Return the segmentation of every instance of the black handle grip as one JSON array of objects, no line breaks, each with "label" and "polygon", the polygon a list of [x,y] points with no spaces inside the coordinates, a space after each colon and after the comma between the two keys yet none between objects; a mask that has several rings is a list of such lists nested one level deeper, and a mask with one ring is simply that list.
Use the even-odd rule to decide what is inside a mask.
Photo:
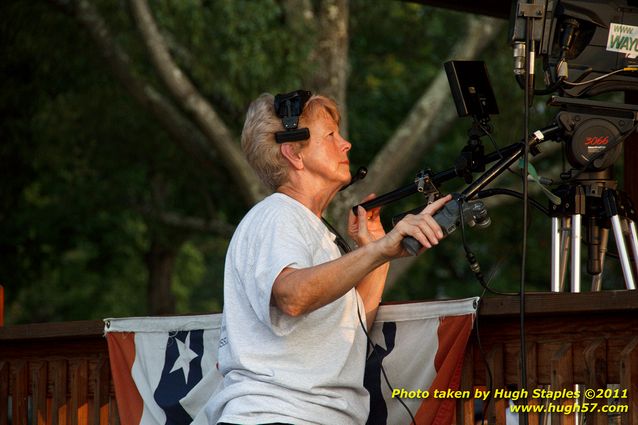
[{"label": "black handle grip", "polygon": [[409,235],[402,240],[402,245],[405,250],[413,256],[416,256],[422,247],[422,245],[419,241]]},{"label": "black handle grip", "polygon": [[[434,220],[438,223],[444,236],[451,234],[460,224],[460,219],[469,227],[477,226],[480,227],[487,227],[490,223],[490,219],[485,206],[482,201],[459,201],[460,195],[454,194],[453,200],[449,202],[440,210],[433,215]],[[407,236],[402,241],[402,245],[405,250],[414,256],[418,254],[422,247],[421,243],[411,236]]]}]

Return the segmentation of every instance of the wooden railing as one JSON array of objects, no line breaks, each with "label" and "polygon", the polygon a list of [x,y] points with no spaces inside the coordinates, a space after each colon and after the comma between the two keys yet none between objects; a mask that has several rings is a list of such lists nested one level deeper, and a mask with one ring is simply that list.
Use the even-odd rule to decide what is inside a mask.
[{"label": "wooden railing", "polygon": [[[638,425],[638,291],[606,291],[599,293],[565,294],[527,294],[525,323],[527,354],[527,389],[572,389],[579,383],[581,390],[613,388],[626,391],[627,397],[618,401],[629,409],[618,417],[601,413],[588,414],[587,425],[615,423]],[[0,425],[57,424],[119,424],[102,321],[76,322],[6,326],[0,329]],[[520,388],[521,376],[519,361],[520,343],[520,326],[518,297],[499,297],[483,298],[473,334],[468,344],[461,385],[461,390],[487,390]],[[505,424],[506,399],[492,399],[487,410],[488,424]],[[474,425],[474,399],[459,399],[457,405],[457,424]],[[573,423],[574,415],[555,414],[551,425]],[[529,414],[529,424],[536,425],[543,417],[538,414]],[[527,402],[541,404],[543,399],[529,398]],[[571,398],[556,403],[572,403]]]},{"label": "wooden railing", "polygon": [[46,425],[88,424],[95,425],[119,424],[110,370],[106,340],[103,336],[103,321],[83,321],[77,322],[7,326],[0,329],[0,425],[25,425],[29,424]]},{"label": "wooden railing", "polygon": [[[594,408],[595,412],[583,414],[588,425],[617,424],[638,425],[638,291],[605,291],[574,294],[528,294],[526,298],[525,333],[526,349],[528,404],[545,405],[544,409],[550,409],[549,402],[554,406],[552,410],[578,409],[569,405],[575,402],[573,397],[554,401],[541,397],[532,397],[534,388],[540,395],[563,389],[575,391],[577,383],[581,395],[588,389],[594,389],[596,395],[614,395],[627,396],[616,400],[617,405],[604,408],[618,412],[606,413],[601,410],[609,401],[606,397],[580,400],[581,407]],[[466,354],[461,387],[469,391],[480,387],[485,391],[521,389],[520,334],[519,297],[498,297],[483,299]],[[486,418],[489,424],[505,424],[505,414],[509,400],[502,398],[489,401]],[[458,400],[457,424],[473,424],[474,400]],[[551,417],[551,424],[574,424],[577,416],[556,412]],[[531,412],[527,417],[530,425],[542,423],[543,415]]]}]

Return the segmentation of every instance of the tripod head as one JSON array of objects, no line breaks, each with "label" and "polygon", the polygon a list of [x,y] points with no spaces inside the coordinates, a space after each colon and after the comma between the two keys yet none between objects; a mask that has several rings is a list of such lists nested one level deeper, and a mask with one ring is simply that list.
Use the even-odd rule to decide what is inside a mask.
[{"label": "tripod head", "polygon": [[[637,127],[638,105],[610,103],[590,100],[556,97],[552,97],[548,103],[552,106],[556,106],[561,108],[554,121],[563,129],[562,139],[566,141],[567,158],[576,171],[578,175],[585,171],[592,172],[607,170],[615,163],[622,151],[622,143]],[[570,170],[569,176],[565,174],[564,179],[574,178]]]}]

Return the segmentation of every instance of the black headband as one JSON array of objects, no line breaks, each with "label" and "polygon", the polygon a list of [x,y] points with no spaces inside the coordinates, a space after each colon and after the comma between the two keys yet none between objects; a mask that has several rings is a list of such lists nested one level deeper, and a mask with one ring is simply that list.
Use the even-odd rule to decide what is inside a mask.
[{"label": "black headband", "polygon": [[302,113],[304,106],[312,94],[310,91],[302,90],[298,90],[289,93],[276,95],[274,101],[274,107],[277,115],[281,118],[285,131],[275,132],[275,138],[277,143],[283,143],[287,142],[307,140],[310,136],[308,128],[298,128],[299,118]]}]

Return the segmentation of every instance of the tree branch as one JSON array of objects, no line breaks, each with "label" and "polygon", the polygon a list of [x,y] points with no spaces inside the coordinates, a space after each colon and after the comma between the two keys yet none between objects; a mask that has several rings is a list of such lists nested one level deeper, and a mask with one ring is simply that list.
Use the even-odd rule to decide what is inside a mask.
[{"label": "tree branch", "polygon": [[171,94],[184,110],[190,113],[198,126],[212,144],[214,149],[219,152],[227,167],[225,167],[243,189],[249,203],[255,203],[264,197],[268,192],[248,163],[230,131],[207,100],[203,97],[192,83],[173,60],[151,13],[146,0],[131,0],[132,10],[143,40],[149,52],[158,73]]},{"label": "tree branch", "polygon": [[115,42],[105,22],[90,2],[81,0],[48,0],[53,4],[69,15],[77,20],[88,33],[98,47],[107,64],[116,78],[139,104],[151,112],[152,114],[168,133],[173,141],[195,161],[207,174],[218,177],[219,159],[215,151],[209,148],[205,136],[195,127],[166,99],[150,85],[144,82],[134,75],[129,57]]},{"label": "tree branch", "polygon": [[230,238],[234,232],[236,227],[222,220],[214,219],[207,220],[197,217],[186,216],[173,212],[159,211],[149,206],[136,208],[141,214],[148,218],[167,226],[188,231],[193,231],[197,232],[210,233],[226,238]]}]

